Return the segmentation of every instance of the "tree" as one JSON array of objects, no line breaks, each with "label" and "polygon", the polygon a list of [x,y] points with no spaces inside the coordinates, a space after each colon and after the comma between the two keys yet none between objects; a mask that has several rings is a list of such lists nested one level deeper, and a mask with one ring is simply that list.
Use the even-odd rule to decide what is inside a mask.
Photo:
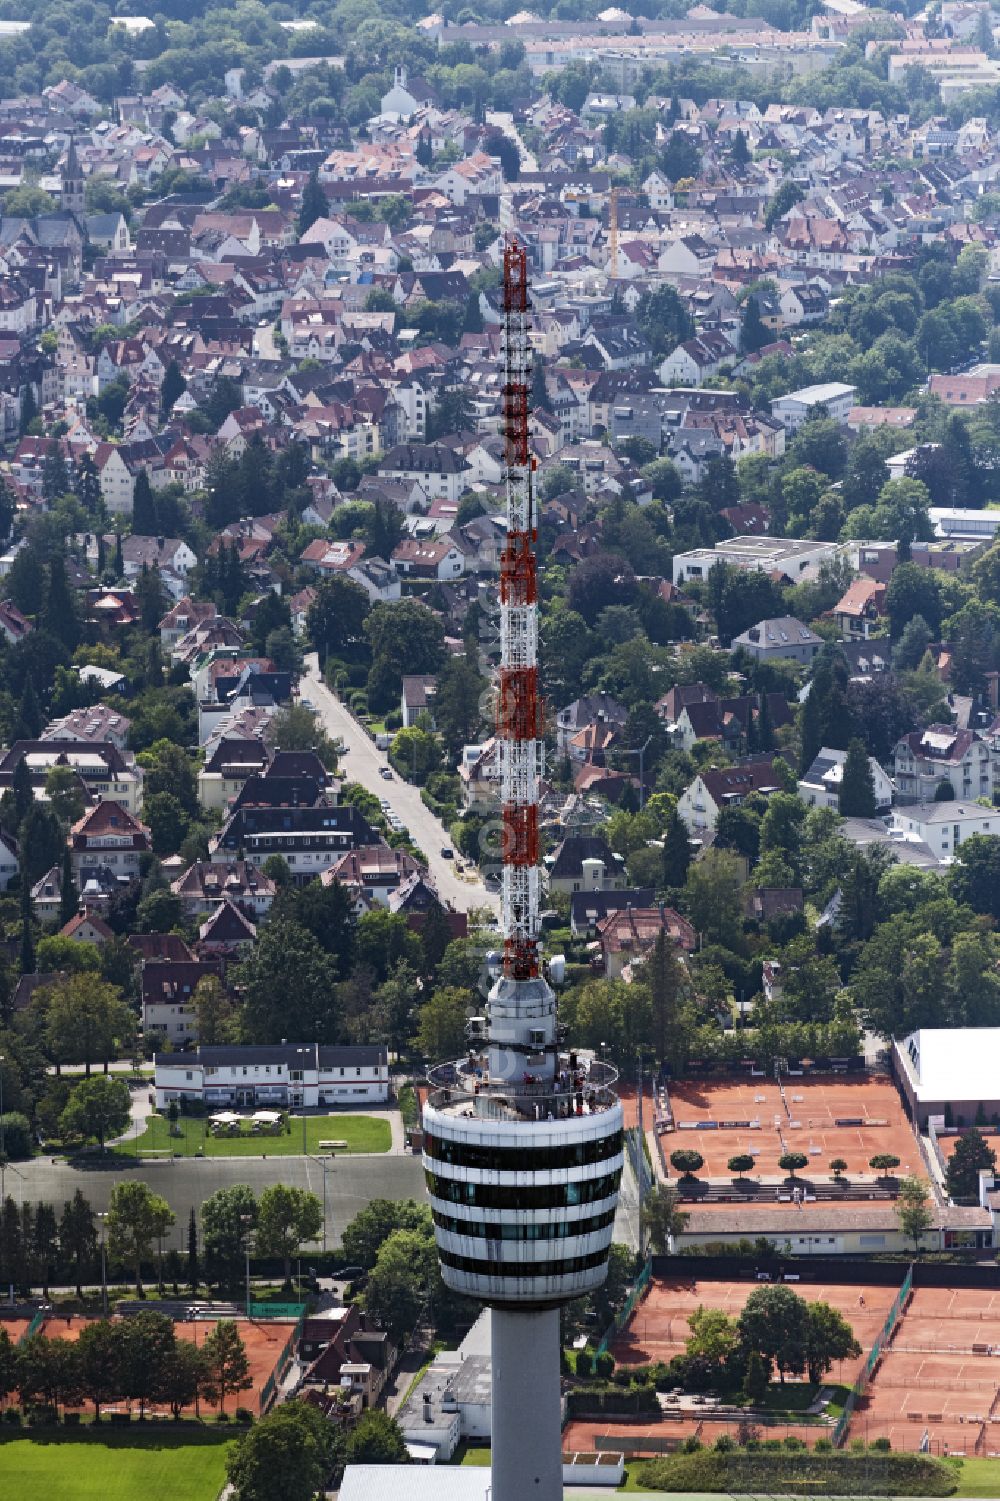
[{"label": "tree", "polygon": [[274,1184],[262,1190],[258,1204],[256,1239],[257,1252],[261,1255],[281,1257],[284,1264],[284,1278],[286,1287],[291,1286],[291,1262],[303,1242],[314,1240],[323,1232],[322,1204],[317,1195],[306,1190],[281,1184]]},{"label": "tree", "polygon": [[975,1126],[961,1133],[957,1139],[945,1172],[945,1185],[951,1199],[979,1201],[979,1175],[981,1171],[993,1172],[996,1165],[996,1154]]},{"label": "tree", "polygon": [[894,641],[899,639],[910,620],[919,615],[935,636],[940,631],[942,615],[941,590],[933,569],[922,568],[910,562],[900,562],[894,570],[886,591],[885,607],[890,623],[890,633]]},{"label": "tree", "polygon": [[761,317],[758,298],[753,293],[747,297],[744,307],[741,340],[742,350],[747,353],[755,352],[770,340],[771,336]]},{"label": "tree", "polygon": [[785,1152],[779,1159],[778,1165],[783,1171],[788,1172],[793,1182],[796,1171],[800,1170],[808,1164],[808,1157],[804,1152]]},{"label": "tree", "polygon": [[864,742],[858,738],[853,738],[848,745],[842,775],[839,797],[839,811],[843,817],[875,818],[877,810],[874,777]]},{"label": "tree", "polygon": [[79,909],[79,895],[74,876],[70,843],[65,845],[61,867],[59,919],[60,927],[64,926],[75,916]]},{"label": "tree", "polygon": [[662,868],[664,884],[669,887],[678,888],[685,885],[692,858],[690,836],[686,825],[674,805],[669,815],[663,835]]},{"label": "tree", "polygon": [[869,1160],[869,1166],[875,1171],[885,1176],[889,1176],[895,1168],[900,1165],[900,1159],[895,1155],[888,1153],[880,1153],[872,1156]]},{"label": "tree", "polygon": [[668,1254],[672,1238],[682,1232],[689,1217],[679,1209],[676,1192],[667,1185],[657,1184],[645,1194],[643,1202],[643,1227],[650,1250],[656,1254]]},{"label": "tree", "polygon": [[156,505],[147,470],[141,468],[135,478],[133,501],[132,526],[136,535],[150,537],[157,535],[157,522]]},{"label": "tree", "polygon": [[737,1342],[736,1321],[720,1309],[699,1306],[687,1319],[691,1333],[685,1344],[686,1355],[709,1363],[717,1368],[724,1367],[734,1352]]},{"label": "tree", "polygon": [[59,1245],[64,1263],[72,1266],[77,1296],[83,1297],[82,1282],[85,1274],[95,1263],[98,1245],[96,1219],[93,1209],[81,1190],[77,1187],[72,1199],[64,1202],[59,1227]]},{"label": "tree", "polygon": [[337,1429],[317,1408],[293,1399],[278,1406],[250,1428],[229,1451],[226,1468],[235,1501],[310,1501],[325,1487],[334,1465],[339,1443]]},{"label": "tree", "polygon": [[792,180],[788,179],[783,181],[768,206],[765,218],[765,224],[768,229],[772,229],[777,222],[788,214],[791,208],[801,201],[804,196],[802,188]]},{"label": "tree", "polygon": [[692,922],[704,940],[727,945],[735,935],[741,918],[740,897],[743,882],[738,859],[728,851],[711,849],[689,869],[685,887],[687,909]]},{"label": "tree", "polygon": [[434,700],[434,720],[449,755],[454,760],[461,752],[464,745],[474,742],[484,722],[483,699],[489,685],[467,656],[456,656],[449,660],[438,675]]},{"label": "tree", "polygon": [[181,746],[164,737],[156,740],[146,749],[140,752],[137,758],[144,771],[143,789],[146,800],[152,795],[167,793],[173,796],[187,813],[192,815],[198,813],[198,792],[196,771],[193,762]]},{"label": "tree", "polygon": [[245,1039],[257,1044],[274,1043],[286,1037],[300,1037],[327,1043],[337,1042],[340,1032],[340,1014],[336,988],[337,965],[305,927],[294,921],[273,918],[262,929],[249,959],[235,972],[244,995],[243,1024]]},{"label": "tree", "polygon": [[84,1080],[74,1088],[60,1118],[60,1128],[66,1136],[87,1139],[96,1138],[102,1151],[107,1138],[123,1134],[128,1126],[131,1114],[131,1101],[127,1083],[123,1078],[100,1075]]},{"label": "tree", "polygon": [[243,1183],[215,1190],[202,1204],[202,1231],[205,1275],[207,1280],[229,1289],[239,1286],[243,1275],[247,1242],[256,1225],[258,1210],[257,1200],[251,1188]]},{"label": "tree", "polygon": [[404,776],[418,785],[422,785],[432,773],[438,770],[441,764],[441,749],[437,738],[430,732],[415,725],[398,731],[393,739],[390,753],[393,763]]},{"label": "tree", "polygon": [[74,650],[80,639],[81,631],[75,596],[69,585],[65,562],[62,557],[54,557],[49,561],[44,603],[39,624],[70,651]]},{"label": "tree", "polygon": [[164,416],[168,415],[175,403],[186,390],[186,382],[180,371],[176,360],[172,359],[166,369],[160,391],[161,411]]},{"label": "tree", "polygon": [[807,1305],[805,1338],[806,1352],[806,1366],[810,1382],[817,1386],[835,1361],[857,1358],[863,1353],[851,1327],[840,1313],[825,1302],[812,1302]]},{"label": "tree", "polygon": [[201,1347],[206,1379],[206,1393],[218,1400],[220,1415],[223,1411],[227,1395],[251,1388],[252,1382],[246,1348],[234,1321],[223,1319],[218,1322]]},{"label": "tree", "polygon": [[27,1336],[19,1345],[17,1353],[18,1386],[23,1406],[28,1407],[37,1402],[55,1411],[63,1403],[68,1405],[77,1403],[81,1397],[79,1356],[75,1344],[38,1334]]},{"label": "tree", "polygon": [[680,1076],[687,1062],[690,1044],[696,1025],[691,1001],[689,976],[676,945],[665,930],[660,929],[642,975],[649,988],[652,1005],[653,1036],[658,1058],[668,1064],[674,1077]]},{"label": "tree", "polygon": [[187,1237],[187,1273],[188,1285],[192,1294],[196,1293],[201,1280],[201,1274],[198,1249],[198,1238],[197,1217],[193,1204],[190,1210]]},{"label": "tree", "polygon": [[834,1178],[839,1180],[846,1170],[848,1165],[846,1160],[839,1157],[830,1160],[829,1166]]},{"label": "tree", "polygon": [[297,224],[297,232],[300,239],[312,226],[318,220],[329,213],[329,200],[319,180],[318,170],[314,168],[311,172],[303,189]]},{"label": "tree", "polygon": [[409,1456],[402,1430],[396,1420],[383,1411],[371,1409],[363,1413],[349,1437],[347,1443],[347,1460],[353,1464],[400,1464],[409,1462]]},{"label": "tree", "polygon": [[696,178],[699,174],[701,167],[701,153],[697,142],[688,134],[679,130],[674,130],[659,157],[661,168],[670,181],[675,184],[683,179]]},{"label": "tree", "polygon": [[671,1153],[670,1158],[671,1165],[685,1180],[692,1180],[704,1164],[704,1158],[702,1154],[693,1149],[679,1149]]},{"label": "tree", "polygon": [[427,1207],[411,1199],[400,1201],[373,1198],[345,1227],[342,1234],[342,1252],[346,1261],[368,1270],[374,1267],[379,1249],[396,1229],[418,1229],[426,1231],[430,1228],[430,1213]]},{"label": "tree", "polygon": [[745,1351],[755,1353],[764,1361],[769,1377],[772,1366],[777,1366],[782,1385],[786,1374],[799,1374],[805,1369],[807,1350],[807,1303],[787,1286],[777,1284],[755,1288],[750,1294],[738,1319],[739,1340]]},{"label": "tree", "polygon": [[237,1028],[237,1017],[236,1008],[227,996],[221,981],[216,975],[206,975],[197,983],[192,999],[196,1020],[199,1043],[203,1046],[213,1046],[235,1040]]},{"label": "tree", "polygon": [[439,1276],[438,1263],[433,1238],[424,1230],[394,1230],[379,1249],[365,1292],[365,1310],[397,1343],[415,1327],[430,1290]]},{"label": "tree", "polygon": [[475,1001],[473,994],[467,990],[446,986],[437,989],[421,1008],[416,1044],[424,1058],[435,1061],[453,1059],[462,1055],[466,1047],[466,1023]]},{"label": "tree", "polygon": [[[120,991],[91,971],[66,976],[47,989],[45,996],[45,1043],[50,1055],[57,1064],[84,1063],[89,1078],[92,1063],[108,1064],[115,1056],[119,1045],[129,1042],[134,1030],[133,1016],[122,1000]],[[126,1122],[130,1110],[126,1085]]]},{"label": "tree", "polygon": [[[134,1269],[137,1296],[143,1297],[141,1274],[142,1263],[150,1255],[153,1244],[176,1220],[165,1199],[151,1190],[147,1184],[134,1180],[125,1180],[112,1187],[107,1215],[108,1245],[111,1258]],[[105,1082],[94,1079],[91,1083]]]},{"label": "tree", "polygon": [[81,1329],[77,1345],[80,1364],[80,1379],[83,1393],[94,1404],[95,1422],[100,1422],[102,1406],[118,1397],[122,1391],[120,1326],[114,1326],[107,1318],[86,1325]]},{"label": "tree", "polygon": [[729,1158],[727,1164],[728,1169],[742,1179],[748,1173],[753,1171],[755,1164],[755,1158],[749,1154],[738,1154]]},{"label": "tree", "polygon": [[907,1175],[899,1181],[896,1205],[896,1214],[902,1233],[913,1241],[914,1253],[919,1255],[921,1236],[933,1226],[935,1217],[931,1206],[929,1187],[925,1181],[913,1175]]},{"label": "tree", "polygon": [[[159,1372],[175,1347],[176,1339],[173,1321],[166,1315],[149,1310],[145,1310],[113,1325],[119,1341],[120,1396],[139,1403],[140,1419],[144,1417],[146,1404],[156,1399],[159,1393]],[[143,1189],[147,1185],[133,1185]]]},{"label": "tree", "polygon": [[747,1400],[752,1406],[761,1404],[765,1399],[769,1384],[769,1366],[757,1351],[750,1351],[747,1357],[742,1391]]},{"label": "tree", "polygon": [[949,873],[950,890],[957,901],[972,908],[974,912],[1000,920],[1000,837],[987,835],[974,835],[962,841],[955,853],[955,861]]},{"label": "tree", "polygon": [[327,654],[340,655],[356,651],[365,641],[364,625],[371,611],[370,601],[364,589],[353,580],[345,576],[336,574],[321,581],[316,588],[315,597],[307,612],[307,628],[310,639],[318,652],[322,664]]},{"label": "tree", "polygon": [[179,1421],[183,1409],[193,1404],[201,1392],[206,1389],[210,1379],[206,1358],[206,1349],[214,1335],[210,1335],[203,1349],[184,1339],[176,1340],[172,1348],[161,1357],[157,1371],[156,1397],[168,1405],[175,1421]]}]

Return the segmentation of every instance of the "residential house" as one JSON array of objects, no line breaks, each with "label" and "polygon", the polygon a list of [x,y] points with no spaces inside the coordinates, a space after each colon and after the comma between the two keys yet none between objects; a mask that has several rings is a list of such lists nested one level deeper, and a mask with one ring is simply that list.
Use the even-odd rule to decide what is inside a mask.
[{"label": "residential house", "polygon": [[823,644],[822,638],[794,617],[781,617],[760,622],[732,639],[732,650],[742,650],[759,662],[768,662],[780,659],[788,659],[808,665],[813,661]]},{"label": "residential house", "polygon": [[1000,811],[965,799],[923,802],[894,809],[891,818],[890,839],[894,831],[901,831],[904,836],[918,840],[932,851],[940,863],[950,864],[964,841],[976,835],[995,837],[1000,835]]},{"label": "residential house", "polygon": [[662,932],[683,952],[693,952],[697,945],[697,934],[692,924],[670,907],[652,906],[644,909],[629,908],[610,913],[596,923],[596,931],[604,966],[604,973],[608,979],[620,979],[630,967],[646,959]]},{"label": "residential house", "polygon": [[995,738],[987,740],[972,730],[936,724],[906,734],[896,744],[893,757],[893,770],[897,801],[901,804],[924,803],[934,799],[942,783],[949,783],[955,799],[969,801],[984,797],[992,800],[995,789],[1000,789],[1000,745]]},{"label": "residential house", "polygon": [[[840,790],[846,756],[846,751],[823,747],[797,785],[798,796],[807,806],[831,808],[839,812]],[[874,757],[868,757],[875,793],[876,812],[883,812],[891,807],[893,796],[892,781]]]},{"label": "residential house", "polygon": [[140,876],[144,856],[153,852],[149,829],[122,805],[106,799],[91,807],[71,828],[69,838],[72,864],[78,887],[83,896],[86,882],[80,878],[83,872],[93,865],[111,871],[118,882],[128,881]]},{"label": "residential house", "polygon": [[719,815],[724,808],[741,805],[753,792],[766,796],[781,789],[774,773],[774,757],[771,753],[746,759],[738,766],[723,768],[714,767],[699,773],[678,800],[678,813],[691,832],[698,835],[714,831]]},{"label": "residential house", "polygon": [[625,889],[627,878],[623,857],[612,852],[604,838],[598,835],[570,834],[563,839],[552,854],[545,859],[546,882],[550,895],[561,892],[571,896],[577,892],[599,892]]}]

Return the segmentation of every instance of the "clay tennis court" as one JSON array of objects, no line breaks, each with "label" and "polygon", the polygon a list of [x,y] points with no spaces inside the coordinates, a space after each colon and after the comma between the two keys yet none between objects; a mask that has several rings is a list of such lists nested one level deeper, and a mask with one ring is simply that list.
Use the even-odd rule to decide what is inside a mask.
[{"label": "clay tennis court", "polygon": [[[268,1379],[273,1373],[279,1357],[295,1325],[294,1321],[282,1320],[250,1321],[240,1318],[235,1321],[246,1351],[250,1369],[251,1387],[226,1398],[225,1411],[232,1413],[239,1406],[249,1407],[255,1414],[259,1411],[260,1394]],[[97,1321],[78,1316],[69,1318],[56,1316],[46,1320],[40,1331],[49,1338],[76,1341],[87,1324]],[[175,1336],[201,1347],[216,1326],[211,1320],[175,1321]],[[147,1412],[168,1411],[153,1404],[148,1404]],[[202,1401],[200,1405],[203,1413],[212,1409],[213,1404]]]},{"label": "clay tennis court", "polygon": [[0,1328],[5,1329],[11,1342],[16,1345],[27,1332],[31,1320],[23,1318],[1,1318],[0,1323]]},{"label": "clay tennis court", "polygon": [[[735,1282],[657,1278],[636,1310],[628,1327],[610,1347],[618,1364],[631,1365],[668,1361],[683,1350],[690,1332],[687,1318],[700,1306],[719,1309],[737,1317],[757,1284],[749,1281]],[[793,1289],[810,1302],[826,1302],[846,1317],[865,1353],[869,1351],[886,1318],[897,1291],[894,1287],[829,1285],[801,1283]],[[860,1359],[837,1363],[830,1373],[830,1382],[852,1384],[862,1363]]]},{"label": "clay tennis court", "polygon": [[[584,1452],[600,1448],[614,1448],[615,1441],[626,1441],[632,1452],[654,1454],[663,1452],[664,1445],[679,1445],[686,1437],[697,1436],[708,1446],[725,1433],[738,1440],[740,1423],[734,1420],[707,1419],[696,1412],[682,1418],[667,1417],[651,1424],[647,1415],[634,1421],[618,1416],[600,1421],[572,1419],[563,1432],[563,1450]],[[759,1428],[763,1437],[782,1439],[789,1436],[800,1437],[811,1446],[817,1437],[827,1434],[828,1428],[817,1425],[779,1423]]]},{"label": "clay tennis court", "polygon": [[890,1154],[900,1159],[899,1173],[924,1173],[918,1144],[894,1083],[886,1077],[828,1076],[821,1078],[783,1077],[780,1085],[773,1079],[753,1079],[723,1082],[687,1080],[670,1084],[669,1096],[676,1129],[661,1138],[666,1156],[679,1149],[695,1149],[706,1159],[701,1177],[732,1181],[727,1159],[737,1155],[752,1155],[756,1161],[752,1176],[784,1177],[778,1159],[787,1152],[804,1152],[810,1160],[800,1173],[830,1178],[829,1162],[839,1157],[847,1163],[847,1175],[871,1174],[870,1159],[877,1154]]},{"label": "clay tennis court", "polygon": [[917,1449],[925,1432],[933,1453],[1000,1454],[1000,1299],[1000,1294],[986,1289],[948,1289],[918,1288],[913,1294],[887,1353],[850,1428],[855,1437],[888,1437],[894,1448]]}]

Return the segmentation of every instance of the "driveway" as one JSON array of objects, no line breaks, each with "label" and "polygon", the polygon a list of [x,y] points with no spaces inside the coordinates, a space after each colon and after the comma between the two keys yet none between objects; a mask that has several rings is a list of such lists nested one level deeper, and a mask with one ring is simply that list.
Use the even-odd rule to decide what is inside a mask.
[{"label": "driveway", "polygon": [[301,681],[301,693],[312,701],[330,738],[342,740],[347,749],[339,770],[345,779],[358,783],[381,799],[387,799],[426,858],[430,874],[442,900],[458,911],[467,912],[475,908],[486,908],[495,916],[499,910],[498,897],[488,892],[479,877],[462,876],[457,869],[457,860],[442,857],[441,848],[451,846],[450,833],[422,802],[418,788],[402,780],[392,770],[392,780],[383,779],[382,768],[389,768],[389,762],[335,694],[322,682],[315,653],[306,657],[306,671]]}]

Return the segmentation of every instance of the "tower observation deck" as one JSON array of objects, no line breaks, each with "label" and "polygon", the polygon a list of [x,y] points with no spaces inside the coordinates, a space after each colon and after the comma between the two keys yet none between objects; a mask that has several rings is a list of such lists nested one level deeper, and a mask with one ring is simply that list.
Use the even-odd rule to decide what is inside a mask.
[{"label": "tower observation deck", "polygon": [[462,1060],[441,1064],[430,1072],[431,1092],[424,1109],[424,1164],[443,1279],[450,1288],[491,1305],[493,1385],[493,1501],[558,1501],[562,1494],[560,1420],[559,1307],[599,1286],[605,1279],[623,1161],[623,1119],[613,1067],[566,1048],[557,1023],[555,996],[541,972],[539,953],[539,870],[538,791],[543,759],[542,708],[538,682],[537,588],[534,547],[537,535],[529,441],[530,361],[526,249],[511,237],[504,252],[504,421],[508,527],[500,574],[501,655],[497,689],[496,731],[503,830],[503,970],[488,998],[486,1030]]}]

